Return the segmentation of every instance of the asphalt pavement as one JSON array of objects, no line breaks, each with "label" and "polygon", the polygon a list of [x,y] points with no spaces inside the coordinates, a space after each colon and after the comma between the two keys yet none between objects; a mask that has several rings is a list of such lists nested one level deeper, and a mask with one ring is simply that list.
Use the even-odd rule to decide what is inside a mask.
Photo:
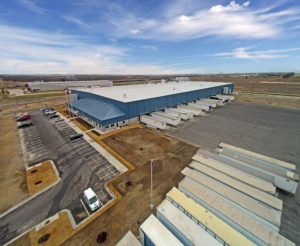
[{"label": "asphalt pavement", "polygon": [[[112,199],[112,198],[105,188],[105,182],[119,174],[117,170],[97,152],[83,139],[79,140],[81,146],[69,140],[69,134],[72,134],[73,129],[63,122],[66,131],[70,131],[66,134],[58,130],[55,126],[55,119],[50,119],[44,116],[40,110],[29,111],[32,116],[31,120],[34,124],[34,136],[38,131],[39,139],[38,144],[42,144],[47,150],[47,156],[55,163],[61,178],[61,182],[13,211],[0,219],[0,245],[5,243],[63,209],[69,209],[74,217],[76,223],[78,223],[87,217],[88,215],[80,200],[83,192],[87,187],[92,187],[103,204]],[[86,151],[80,151],[79,147],[84,145]],[[29,145],[31,150],[33,150],[29,140]]]}]

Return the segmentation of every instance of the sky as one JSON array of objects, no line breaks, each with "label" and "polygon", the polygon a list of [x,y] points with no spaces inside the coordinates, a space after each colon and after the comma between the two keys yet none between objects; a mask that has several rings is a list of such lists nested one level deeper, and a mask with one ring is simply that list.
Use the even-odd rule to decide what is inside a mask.
[{"label": "sky", "polygon": [[67,0],[0,0],[0,74],[145,74],[172,74],[243,73],[280,72],[300,72],[300,0],[262,0],[249,1],[203,0]]}]

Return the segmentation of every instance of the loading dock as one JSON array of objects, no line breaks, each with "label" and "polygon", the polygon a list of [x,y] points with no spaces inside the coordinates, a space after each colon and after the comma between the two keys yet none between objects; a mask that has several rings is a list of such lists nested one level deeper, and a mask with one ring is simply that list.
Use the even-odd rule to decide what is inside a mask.
[{"label": "loading dock", "polygon": [[169,108],[166,110],[171,110],[169,111],[180,113],[180,115],[186,115],[188,119],[192,119],[194,114],[189,110],[185,110],[187,109],[176,107],[178,108]]},{"label": "loading dock", "polygon": [[187,120],[189,119],[188,115],[183,113],[177,112],[173,110],[169,109],[164,109],[164,113],[165,112],[170,115],[178,117],[183,120]]},{"label": "loading dock", "polygon": [[156,118],[164,121],[168,124],[173,126],[177,126],[180,122],[180,117],[173,116],[166,113],[164,112],[158,111],[153,113],[150,115],[154,118]]},{"label": "loading dock", "polygon": [[189,112],[193,114],[193,116],[198,116],[203,115],[203,114],[202,110],[198,108],[199,109],[190,106],[184,105],[180,105],[176,107],[181,110],[182,109],[183,109],[187,112]]},{"label": "loading dock", "polygon": [[155,129],[159,129],[163,130],[166,129],[166,121],[164,121],[160,119],[151,117],[152,116],[142,115],[140,117],[140,122],[145,124],[150,127]]},{"label": "loading dock", "polygon": [[188,106],[194,108],[209,112],[211,110],[211,106],[207,105],[205,105],[198,103],[188,103]]},{"label": "loading dock", "polygon": [[194,103],[201,105],[206,105],[211,107],[212,108],[216,108],[217,107],[217,103],[213,102],[209,102],[200,100],[198,100]]}]

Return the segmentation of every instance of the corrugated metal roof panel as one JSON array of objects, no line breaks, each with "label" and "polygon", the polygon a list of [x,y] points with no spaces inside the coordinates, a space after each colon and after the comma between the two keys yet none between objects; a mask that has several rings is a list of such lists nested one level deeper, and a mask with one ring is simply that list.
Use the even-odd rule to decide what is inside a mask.
[{"label": "corrugated metal roof panel", "polygon": [[254,246],[255,244],[239,232],[234,229],[229,225],[210,212],[180,191],[177,188],[173,187],[172,190],[167,193],[167,198],[168,198],[174,201],[178,204],[199,221],[230,245],[248,245]]},{"label": "corrugated metal roof panel", "polygon": [[76,101],[72,101],[71,107],[77,110],[85,112],[85,113],[102,121],[119,117],[125,116],[125,113],[118,108],[114,105],[109,103],[98,100],[87,98]]},{"label": "corrugated metal roof panel", "polygon": [[140,227],[140,228],[146,235],[151,241],[154,245],[159,246],[169,245],[176,246],[183,246],[183,244],[165,227],[155,216],[151,214],[143,223]]}]

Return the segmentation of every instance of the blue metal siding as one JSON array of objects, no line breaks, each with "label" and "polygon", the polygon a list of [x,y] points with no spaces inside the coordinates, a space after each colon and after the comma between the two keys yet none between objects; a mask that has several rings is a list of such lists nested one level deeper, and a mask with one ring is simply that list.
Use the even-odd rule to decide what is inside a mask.
[{"label": "blue metal siding", "polygon": [[[229,87],[232,92],[234,88],[234,84],[224,85],[218,86],[211,88],[202,89],[194,91],[159,97],[137,101],[125,103],[115,100],[98,95],[86,92],[73,90],[72,91],[73,94],[78,94],[78,100],[85,98],[91,98],[103,101],[114,105],[126,114],[124,115],[126,116],[102,121],[102,125],[105,125],[114,123],[136,117],[143,114],[152,112],[168,107],[175,106],[181,104],[186,103],[213,95],[218,94],[223,94],[223,87]],[[100,124],[97,118],[95,121]],[[80,112],[83,114],[85,112]]]}]

